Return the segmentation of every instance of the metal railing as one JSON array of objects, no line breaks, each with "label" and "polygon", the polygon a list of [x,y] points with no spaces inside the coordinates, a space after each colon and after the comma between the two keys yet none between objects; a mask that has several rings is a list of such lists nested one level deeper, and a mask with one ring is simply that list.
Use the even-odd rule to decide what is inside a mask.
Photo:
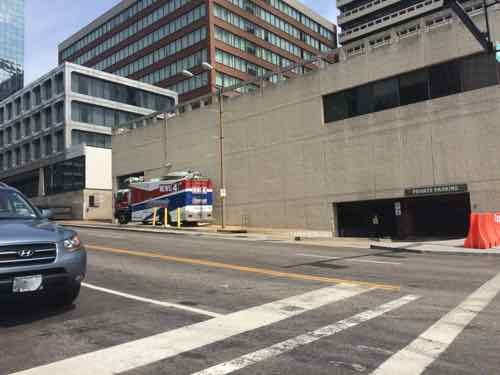
[{"label": "metal railing", "polygon": [[[323,68],[326,65],[334,64],[340,62],[340,57],[341,47],[337,49],[317,55],[311,59],[296,63],[287,66],[270,72],[264,75],[230,86],[221,88],[223,98],[227,98],[244,95],[252,95],[255,91],[262,90],[266,87],[279,84],[285,80],[294,78],[307,73],[307,72]],[[219,97],[221,93],[217,92],[213,92],[203,96],[187,101],[165,111],[160,111],[152,113],[119,125],[113,128],[113,134],[118,135],[137,128],[141,128],[153,123],[178,116],[186,112],[212,104],[217,103]],[[286,75],[290,75],[287,79]]]}]

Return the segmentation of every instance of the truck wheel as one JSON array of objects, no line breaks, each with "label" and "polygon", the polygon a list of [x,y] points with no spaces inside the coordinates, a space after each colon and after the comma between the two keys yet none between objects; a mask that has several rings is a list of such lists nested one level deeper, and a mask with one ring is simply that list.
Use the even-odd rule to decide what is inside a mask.
[{"label": "truck wheel", "polygon": [[123,225],[128,224],[129,220],[127,216],[128,215],[122,214],[121,213],[118,217],[118,220],[121,225]]}]

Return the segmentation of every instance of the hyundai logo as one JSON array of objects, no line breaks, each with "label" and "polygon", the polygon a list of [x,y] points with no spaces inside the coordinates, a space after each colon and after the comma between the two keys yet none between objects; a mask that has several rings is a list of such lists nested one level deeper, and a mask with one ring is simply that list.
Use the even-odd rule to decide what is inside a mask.
[{"label": "hyundai logo", "polygon": [[19,250],[17,253],[19,257],[24,258],[31,258],[34,254],[35,252],[33,250],[29,250],[25,249],[23,250]]}]

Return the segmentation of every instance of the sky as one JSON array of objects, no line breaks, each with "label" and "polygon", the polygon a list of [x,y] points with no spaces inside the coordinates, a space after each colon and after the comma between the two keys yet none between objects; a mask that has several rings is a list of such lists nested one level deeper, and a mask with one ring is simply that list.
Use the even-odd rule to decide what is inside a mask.
[{"label": "sky", "polygon": [[[25,60],[25,85],[33,81],[57,66],[57,47],[59,43],[121,1],[119,0],[26,0],[26,11]],[[336,10],[334,0],[303,0],[301,1],[323,16],[335,22]]]}]

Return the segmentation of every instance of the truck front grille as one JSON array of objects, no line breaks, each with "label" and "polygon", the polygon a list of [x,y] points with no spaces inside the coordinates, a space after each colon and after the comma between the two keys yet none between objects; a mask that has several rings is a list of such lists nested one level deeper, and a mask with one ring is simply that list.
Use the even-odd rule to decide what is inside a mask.
[{"label": "truck front grille", "polygon": [[43,264],[49,264],[54,262],[57,254],[56,245],[53,243],[40,243],[36,244],[19,244],[3,246],[0,246],[0,268],[25,266]]}]

